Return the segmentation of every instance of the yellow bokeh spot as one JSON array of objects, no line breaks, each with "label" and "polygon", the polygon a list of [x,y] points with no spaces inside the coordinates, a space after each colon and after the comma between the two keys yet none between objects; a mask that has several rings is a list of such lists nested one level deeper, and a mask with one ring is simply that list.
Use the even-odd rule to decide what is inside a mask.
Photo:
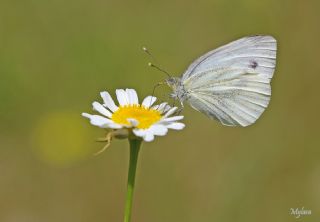
[{"label": "yellow bokeh spot", "polygon": [[87,126],[86,122],[79,113],[63,112],[58,112],[56,113],[50,113],[40,118],[33,132],[33,147],[36,154],[40,159],[52,165],[59,166],[69,166],[89,157],[95,152],[93,145],[94,145],[92,132]]},{"label": "yellow bokeh spot", "polygon": [[137,105],[129,105],[127,106],[122,106],[115,112],[113,114],[111,118],[114,122],[119,124],[130,125],[130,124],[127,119],[131,118],[137,120],[139,123],[137,127],[137,128],[141,129],[145,129],[150,127],[153,124],[157,122],[161,119],[161,114],[159,111],[152,109],[147,108],[143,106]]}]

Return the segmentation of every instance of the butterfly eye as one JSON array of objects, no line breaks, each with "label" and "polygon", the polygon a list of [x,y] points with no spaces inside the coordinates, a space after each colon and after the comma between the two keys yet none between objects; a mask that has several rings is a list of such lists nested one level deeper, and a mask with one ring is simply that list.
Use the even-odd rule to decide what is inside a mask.
[{"label": "butterfly eye", "polygon": [[171,78],[166,79],[166,83],[171,87],[175,87],[173,86],[177,85],[177,82],[175,78],[171,77]]}]

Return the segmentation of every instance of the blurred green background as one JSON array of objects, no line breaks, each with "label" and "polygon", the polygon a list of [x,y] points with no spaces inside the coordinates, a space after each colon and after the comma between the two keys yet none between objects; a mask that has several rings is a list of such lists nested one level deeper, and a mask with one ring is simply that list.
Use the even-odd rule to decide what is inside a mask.
[{"label": "blurred green background", "polygon": [[[104,131],[91,126],[87,120],[80,116],[81,112],[91,112],[91,101],[100,100],[99,92],[106,89],[113,94],[116,88],[134,87],[142,98],[151,92],[153,86],[164,78],[163,74],[151,69],[146,64],[151,60],[140,49],[146,45],[169,72],[180,75],[191,61],[205,52],[243,36],[255,34],[271,34],[278,40],[277,68],[272,83],[273,96],[269,107],[257,123],[247,128],[227,128],[188,107],[184,112],[187,127],[181,132],[170,132],[167,136],[145,144],[140,155],[132,221],[172,222],[217,221],[221,222],[320,221],[320,155],[319,122],[320,101],[319,96],[320,66],[319,57],[320,47],[319,40],[320,2],[315,0],[276,0],[264,1],[248,0],[166,1],[36,0],[0,0],[0,222],[54,222],[123,221],[128,157],[127,141],[114,141],[109,149],[100,156],[91,156],[104,145],[94,141],[104,135]],[[296,219],[290,213],[290,208],[303,208],[312,210],[312,215]],[[156,95],[165,99],[163,87]]]}]

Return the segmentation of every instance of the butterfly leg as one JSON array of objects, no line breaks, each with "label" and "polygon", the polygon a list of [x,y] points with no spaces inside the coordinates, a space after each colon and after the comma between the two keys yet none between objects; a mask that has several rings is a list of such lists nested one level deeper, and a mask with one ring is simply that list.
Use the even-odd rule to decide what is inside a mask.
[{"label": "butterfly leg", "polygon": [[159,82],[153,87],[152,96],[154,96],[156,89],[160,86],[165,84],[165,82]]},{"label": "butterfly leg", "polygon": [[182,102],[181,103],[181,107],[178,108],[176,112],[176,115],[180,115],[183,110],[184,110],[184,106]]},{"label": "butterfly leg", "polygon": [[[177,109],[178,110],[174,113],[178,115],[182,112],[182,111],[184,108],[184,106],[182,102],[181,103],[181,107]],[[175,98],[174,97],[173,102],[171,106],[172,107],[174,107],[176,103],[177,99]]]},{"label": "butterfly leg", "polygon": [[172,103],[171,107],[174,107],[176,102],[176,98],[174,98]]},{"label": "butterfly leg", "polygon": [[[153,87],[153,90],[152,90],[152,97],[154,97],[156,89],[160,86],[161,86],[165,84],[165,82],[159,82]],[[151,103],[151,102],[150,103]],[[150,104],[151,105],[151,104]]]}]

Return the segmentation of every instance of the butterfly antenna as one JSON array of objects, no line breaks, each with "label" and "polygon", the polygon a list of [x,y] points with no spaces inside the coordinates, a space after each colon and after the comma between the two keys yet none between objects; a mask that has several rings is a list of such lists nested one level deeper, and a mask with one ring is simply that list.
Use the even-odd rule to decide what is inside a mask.
[{"label": "butterfly antenna", "polygon": [[[157,65],[154,64],[150,62],[149,61],[148,66],[155,68],[159,71],[166,74],[170,79],[171,77],[171,76],[168,72],[161,68]],[[157,62],[157,60],[155,58],[146,47],[142,47],[143,51],[149,55],[152,59],[153,61]]]},{"label": "butterfly antenna", "polygon": [[153,61],[154,59],[155,63],[157,60],[155,58],[149,51],[146,47],[142,47],[143,51],[151,57]]},{"label": "butterfly antenna", "polygon": [[154,64],[149,62],[148,65],[149,66],[153,68],[155,68],[161,72],[165,73],[169,78],[173,77],[167,72],[158,66]]}]

